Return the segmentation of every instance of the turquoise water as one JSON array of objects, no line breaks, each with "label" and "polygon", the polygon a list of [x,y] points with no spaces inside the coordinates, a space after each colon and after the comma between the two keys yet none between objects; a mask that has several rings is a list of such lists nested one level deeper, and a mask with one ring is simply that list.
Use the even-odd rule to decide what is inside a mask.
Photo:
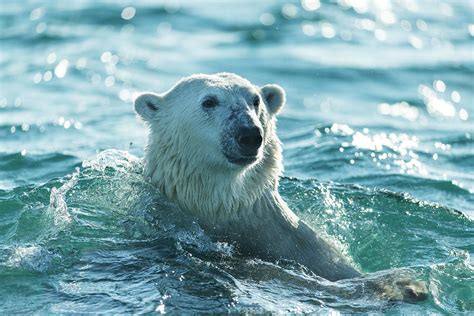
[{"label": "turquoise water", "polygon": [[[1,313],[148,312],[328,312],[445,313],[474,313],[474,66],[473,47],[474,33],[473,4],[468,1],[344,1],[267,2],[261,1],[217,2],[213,1],[143,2],[130,1],[3,1],[0,10],[0,309]],[[231,245],[212,241],[192,219],[161,197],[141,176],[145,129],[132,112],[131,101],[138,91],[165,91],[180,77],[199,72],[210,73],[224,71],[235,72],[260,85],[273,82],[286,88],[288,101],[279,119],[278,133],[284,144],[285,173],[280,191],[292,210],[340,247],[362,271],[369,273],[367,278],[330,283],[291,262],[272,263],[239,256]],[[387,302],[363,289],[368,281],[407,273],[429,283],[429,299],[417,304]]]}]

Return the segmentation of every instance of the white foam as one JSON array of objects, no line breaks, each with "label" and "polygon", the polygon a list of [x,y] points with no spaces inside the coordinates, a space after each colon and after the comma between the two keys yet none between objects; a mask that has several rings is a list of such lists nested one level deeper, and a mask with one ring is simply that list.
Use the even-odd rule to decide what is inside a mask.
[{"label": "white foam", "polygon": [[32,271],[40,272],[44,272],[48,270],[51,264],[53,258],[53,254],[39,246],[35,245],[30,246],[20,246],[15,249],[12,254],[7,261],[7,265],[13,267],[23,268]]}]

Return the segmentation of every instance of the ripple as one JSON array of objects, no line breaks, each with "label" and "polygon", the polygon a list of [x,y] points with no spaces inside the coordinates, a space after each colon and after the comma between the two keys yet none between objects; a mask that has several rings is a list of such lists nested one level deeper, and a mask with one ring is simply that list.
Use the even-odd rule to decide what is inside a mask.
[{"label": "ripple", "polygon": [[13,267],[25,269],[29,271],[36,272],[45,272],[50,269],[53,259],[55,255],[39,246],[34,245],[30,246],[26,246],[18,247],[14,249],[12,254],[7,261],[7,265]]},{"label": "ripple", "polygon": [[[77,157],[60,153],[40,154],[31,154],[27,153],[23,154],[20,151],[19,153],[7,154],[0,154],[0,178],[6,180],[11,179],[12,182],[0,180],[0,188],[12,188],[10,187],[28,183],[41,183],[71,171],[81,163]],[[17,176],[21,174],[21,178]]]},{"label": "ripple", "polygon": [[[442,264],[454,258],[463,257],[474,241],[470,220],[454,209],[417,199],[405,194],[357,186],[282,178],[281,190],[290,206],[323,234],[345,246],[347,251],[365,271],[388,270],[359,279],[333,283],[318,278],[299,265],[289,262],[270,263],[252,258],[241,257],[232,245],[216,242],[204,233],[191,217],[182,213],[176,206],[160,197],[156,190],[143,180],[141,160],[125,151],[107,150],[84,162],[82,167],[72,175],[51,181],[42,186],[15,188],[13,192],[0,191],[1,209],[21,196],[23,203],[12,208],[23,207],[20,219],[14,219],[17,212],[4,212],[13,222],[22,221],[7,243],[9,267],[37,273],[53,273],[54,277],[39,283],[54,290],[55,299],[44,290],[42,299],[54,303],[49,311],[71,311],[87,305],[90,310],[105,311],[136,309],[155,311],[158,307],[170,312],[212,309],[218,311],[265,311],[312,312],[326,310],[369,312],[387,306],[370,288],[371,282],[382,282],[387,278],[418,274],[425,280],[432,271],[432,258],[436,258],[435,264]],[[442,308],[449,309],[452,301],[462,300],[466,293],[460,291],[448,298],[445,292],[434,293],[443,301]],[[25,242],[34,233],[42,244]],[[459,285],[465,288],[465,279],[459,274]],[[0,225],[0,238],[7,232]],[[10,283],[4,283],[11,291],[15,291]],[[0,269],[0,276],[10,272]],[[449,270],[461,268],[458,263]],[[451,249],[459,249],[460,253],[453,253]],[[79,305],[68,305],[71,300]],[[61,273],[54,272],[59,266]],[[31,225],[34,221],[42,225]]]},{"label": "ripple", "polygon": [[[473,244],[472,117],[472,14],[467,2],[397,1],[323,1],[218,3],[214,1],[108,3],[86,0],[41,3],[4,1],[0,7],[0,35],[3,50],[0,59],[0,197],[0,306],[2,313],[100,313],[119,314],[168,312],[172,314],[201,313],[394,313],[411,314],[472,312],[471,296]],[[365,271],[387,270],[371,274],[376,280],[410,271],[431,284],[431,298],[423,304],[387,304],[370,293],[367,279],[328,284],[292,262],[271,263],[241,256],[233,244],[215,242],[173,204],[164,200],[141,176],[145,128],[136,122],[130,103],[137,91],[166,91],[179,77],[193,73],[212,73],[226,70],[241,74],[259,86],[275,82],[287,90],[287,103],[279,119],[278,133],[284,144],[286,174],[300,179],[282,179],[282,192],[293,209],[342,249]],[[359,185],[315,181],[319,179]],[[102,152],[110,147],[122,150]]]}]

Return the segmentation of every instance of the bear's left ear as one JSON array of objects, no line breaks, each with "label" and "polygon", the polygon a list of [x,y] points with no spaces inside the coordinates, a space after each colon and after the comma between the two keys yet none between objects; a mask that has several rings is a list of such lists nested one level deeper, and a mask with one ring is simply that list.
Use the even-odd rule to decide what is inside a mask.
[{"label": "bear's left ear", "polygon": [[273,84],[269,84],[262,87],[261,89],[263,97],[267,106],[267,108],[270,114],[275,115],[279,112],[285,103],[285,91],[280,86]]},{"label": "bear's left ear", "polygon": [[143,93],[136,98],[134,102],[134,108],[137,114],[145,121],[153,121],[155,117],[157,112],[161,106],[163,99],[162,97],[156,94],[152,93]]}]

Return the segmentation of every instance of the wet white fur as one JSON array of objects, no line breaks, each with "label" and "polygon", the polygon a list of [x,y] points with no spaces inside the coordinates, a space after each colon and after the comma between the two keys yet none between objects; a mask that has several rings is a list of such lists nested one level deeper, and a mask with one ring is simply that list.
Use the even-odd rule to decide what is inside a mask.
[{"label": "wet white fur", "polygon": [[[210,119],[203,110],[199,101],[210,93],[225,98],[220,91],[236,85],[257,93],[261,93],[260,89],[244,79],[230,74],[220,74],[216,75],[194,75],[180,81],[166,93],[160,95],[144,94],[142,98],[154,98],[158,109],[153,115],[147,117],[141,114],[140,109],[135,108],[151,129],[146,149],[145,174],[168,198],[176,202],[182,207],[209,222],[227,221],[250,215],[245,214],[265,190],[276,190],[283,167],[280,142],[275,133],[275,116],[262,107],[267,120],[264,136],[264,144],[260,159],[252,165],[244,168],[235,166],[228,162],[221,151],[218,131],[223,127],[224,117],[229,113],[224,110],[216,114]],[[284,104],[284,94],[281,94],[281,104]],[[221,103],[221,107],[228,106]]]}]

